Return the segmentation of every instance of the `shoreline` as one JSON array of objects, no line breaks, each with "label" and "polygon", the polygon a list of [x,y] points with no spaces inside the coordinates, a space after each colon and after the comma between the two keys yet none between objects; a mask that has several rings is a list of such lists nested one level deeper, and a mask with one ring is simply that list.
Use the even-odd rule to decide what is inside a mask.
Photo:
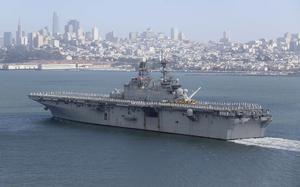
[{"label": "shoreline", "polygon": [[[121,72],[134,72],[137,70],[131,65],[117,65],[117,67],[115,63],[102,62],[76,61],[69,61],[63,60],[65,61],[46,61],[19,63],[14,63],[8,64],[0,63],[0,71],[60,71],[100,71]],[[281,76],[298,75],[300,74],[300,70],[292,70],[274,71],[270,70],[266,71],[260,70],[262,71],[250,70],[230,70],[226,71],[222,70],[190,70],[170,69],[170,72],[181,73],[185,73],[189,75],[201,75],[206,74],[225,75],[229,75],[252,76]],[[149,70],[152,72],[160,72],[159,68],[154,70]]]},{"label": "shoreline", "polygon": [[[170,72],[177,73],[182,73],[186,74],[190,76],[205,75],[205,74],[216,75],[229,75],[250,76],[283,76],[300,75],[300,72],[296,71],[288,71],[290,72],[282,71],[283,72],[277,71],[271,71],[267,72],[257,71],[205,71],[185,70],[170,70]],[[136,70],[132,69],[123,69],[113,68],[101,69],[85,68],[83,69],[80,68],[76,69],[0,69],[0,73],[2,71],[15,71],[13,72],[22,71],[75,71],[97,71],[116,72],[136,72]],[[159,72],[159,70],[153,70],[150,72]]]}]

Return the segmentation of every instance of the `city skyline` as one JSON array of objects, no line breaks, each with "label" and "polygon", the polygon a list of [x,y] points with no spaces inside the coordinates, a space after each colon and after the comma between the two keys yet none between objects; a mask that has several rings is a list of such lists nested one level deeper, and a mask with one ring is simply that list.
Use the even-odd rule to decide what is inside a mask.
[{"label": "city skyline", "polygon": [[[117,1],[110,2],[104,1],[98,2],[90,0],[86,1],[80,12],[77,1],[71,5],[65,2],[58,2],[54,0],[51,5],[47,3],[33,11],[24,11],[23,9],[34,3],[32,0],[24,2],[17,0],[3,3],[8,8],[0,13],[2,18],[0,18],[1,36],[5,31],[15,32],[18,19],[21,18],[23,30],[30,32],[47,26],[52,31],[53,11],[59,15],[59,27],[61,32],[66,22],[73,19],[79,20],[85,30],[90,30],[95,26],[99,28],[99,32],[103,35],[113,30],[116,36],[124,37],[128,37],[128,33],[132,31],[143,31],[147,26],[165,33],[169,33],[170,28],[174,27],[185,33],[186,37],[196,41],[206,42],[209,40],[218,40],[224,30],[229,31],[233,41],[246,41],[258,38],[273,38],[286,32],[296,33],[300,31],[300,24],[296,24],[300,14],[297,10],[300,6],[300,2],[294,1],[267,1],[261,2],[257,0],[245,3],[241,3],[233,0],[224,2],[223,1],[201,2],[190,1],[187,3],[176,1],[156,1],[139,3],[137,0],[130,0],[125,2]],[[15,8],[19,14],[15,14],[16,11],[10,11],[11,7]],[[209,7],[211,11],[204,10]]]},{"label": "city skyline", "polygon": [[[15,31],[5,31],[1,33],[0,37],[4,45],[5,41],[5,35],[10,34],[11,41],[7,42],[10,43],[15,42],[16,45],[24,45],[21,43],[28,43],[27,38],[29,36],[33,33],[45,32],[49,32],[49,36],[53,36],[55,39],[58,35],[62,36],[70,31],[68,27],[71,23],[74,34],[78,35],[78,32],[81,32],[83,38],[93,38],[94,41],[99,40],[107,40],[107,36],[117,39],[131,39],[133,33],[134,34],[138,35],[150,29],[151,31],[163,34],[164,37],[167,37],[173,40],[180,40],[180,41],[184,40],[197,41],[192,38],[187,38],[184,32],[183,32],[176,27],[170,27],[168,32],[163,32],[158,30],[154,30],[150,27],[144,28],[143,30],[135,31],[130,31],[122,35],[116,35],[114,30],[110,30],[106,33],[101,32],[95,23],[92,27],[85,28],[81,25],[83,25],[79,20],[75,19],[71,19],[61,25],[59,24],[61,23],[60,18],[55,10],[52,14],[52,19],[50,24],[40,28],[36,30],[32,30],[28,31],[23,29],[23,27],[20,17],[18,20]],[[232,40],[231,31],[227,30],[224,30],[218,34],[218,38],[214,39],[216,40],[210,39],[206,41],[201,41],[202,43],[206,43],[212,41],[216,42],[221,41],[225,38],[229,41],[234,42],[243,42],[241,43],[250,42],[256,40],[272,40],[277,39],[279,35],[294,34],[300,34],[300,32],[292,32],[286,31],[277,36],[270,38],[253,38],[248,40],[242,41],[236,40]]]}]

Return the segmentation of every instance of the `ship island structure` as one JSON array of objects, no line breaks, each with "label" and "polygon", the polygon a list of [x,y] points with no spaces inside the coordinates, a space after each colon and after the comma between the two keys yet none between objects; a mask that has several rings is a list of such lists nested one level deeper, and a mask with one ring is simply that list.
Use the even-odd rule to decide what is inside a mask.
[{"label": "ship island structure", "polygon": [[257,138],[264,137],[265,130],[268,124],[272,121],[272,117],[268,109],[264,109],[261,105],[248,103],[231,103],[200,101],[192,99],[200,89],[199,87],[192,95],[188,95],[188,90],[183,88],[178,79],[173,78],[167,70],[167,61],[162,59],[162,78],[156,80],[151,77],[145,61],[140,63],[138,75],[131,79],[129,83],[125,84],[123,90],[115,89],[108,95],[104,95],[89,93],[61,92],[37,92],[29,94],[29,98],[43,105],[45,110],[50,110],[54,118],[92,124],[136,129],[178,134],[195,136],[227,140],[249,138]]}]

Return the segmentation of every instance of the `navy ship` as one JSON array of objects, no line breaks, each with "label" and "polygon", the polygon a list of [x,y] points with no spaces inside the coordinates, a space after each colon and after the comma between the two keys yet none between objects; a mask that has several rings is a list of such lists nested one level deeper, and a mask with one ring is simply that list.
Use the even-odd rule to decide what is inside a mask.
[{"label": "navy ship", "polygon": [[261,105],[249,103],[233,103],[198,101],[193,99],[200,89],[189,95],[188,90],[183,88],[178,79],[173,78],[167,70],[167,61],[162,59],[161,64],[162,66],[161,71],[162,75],[160,79],[154,79],[151,77],[145,61],[140,63],[137,76],[124,85],[123,89],[115,89],[108,95],[103,95],[91,93],[59,92],[40,92],[30,93],[29,98],[42,104],[46,110],[50,110],[54,118],[94,124],[135,129],[178,134],[228,140],[236,139],[264,137],[265,130],[268,124],[273,120],[269,110],[263,108]]}]

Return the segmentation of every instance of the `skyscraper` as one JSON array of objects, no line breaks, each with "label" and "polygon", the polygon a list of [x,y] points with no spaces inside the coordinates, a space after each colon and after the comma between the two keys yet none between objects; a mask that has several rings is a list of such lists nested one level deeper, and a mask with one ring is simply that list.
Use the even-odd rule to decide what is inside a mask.
[{"label": "skyscraper", "polygon": [[22,36],[22,31],[21,22],[19,18],[18,25],[18,26],[16,34],[16,44],[17,46],[22,45],[22,38],[23,34]]},{"label": "skyscraper", "polygon": [[34,46],[35,48],[39,48],[44,45],[44,35],[43,37],[40,33],[36,33],[36,35],[34,39]]},{"label": "skyscraper", "polygon": [[185,36],[183,32],[179,32],[178,36],[178,40],[182,41],[185,40]]},{"label": "skyscraper", "polygon": [[28,44],[30,48],[34,48],[35,44],[35,38],[36,38],[38,33],[34,32],[30,33],[28,33]]},{"label": "skyscraper", "polygon": [[66,26],[65,24],[65,38],[69,40],[70,39],[74,38],[78,38],[81,37],[82,29],[80,29],[80,25],[79,21],[75,20],[70,20],[67,24]]},{"label": "skyscraper", "polygon": [[134,41],[136,40],[138,36],[138,32],[130,32],[129,35],[129,40]]},{"label": "skyscraper", "polygon": [[3,40],[4,46],[5,47],[11,47],[12,45],[12,33],[10,32],[4,32],[3,38],[4,42]]},{"label": "skyscraper", "polygon": [[65,33],[75,33],[77,34],[80,28],[80,24],[79,21],[75,20],[70,20],[65,27]]},{"label": "skyscraper", "polygon": [[114,37],[114,32],[112,31],[108,33],[107,33],[105,37],[105,40],[108,41],[112,42],[116,42],[117,39]]},{"label": "skyscraper", "polygon": [[178,40],[179,36],[178,37],[179,33],[178,30],[175,28],[171,28],[171,39],[174,40]]},{"label": "skyscraper", "polygon": [[229,43],[230,42],[229,33],[225,31],[223,32],[223,36],[220,40],[220,42],[225,43]]},{"label": "skyscraper", "polygon": [[53,13],[52,28],[52,35],[54,36],[58,34],[59,32],[59,20],[58,16],[56,12]]},{"label": "skyscraper", "polygon": [[0,47],[4,47],[4,38],[2,37],[0,37]]},{"label": "skyscraper", "polygon": [[99,31],[97,27],[93,27],[92,32],[92,40],[94,41],[98,41],[100,39],[99,35]]}]

